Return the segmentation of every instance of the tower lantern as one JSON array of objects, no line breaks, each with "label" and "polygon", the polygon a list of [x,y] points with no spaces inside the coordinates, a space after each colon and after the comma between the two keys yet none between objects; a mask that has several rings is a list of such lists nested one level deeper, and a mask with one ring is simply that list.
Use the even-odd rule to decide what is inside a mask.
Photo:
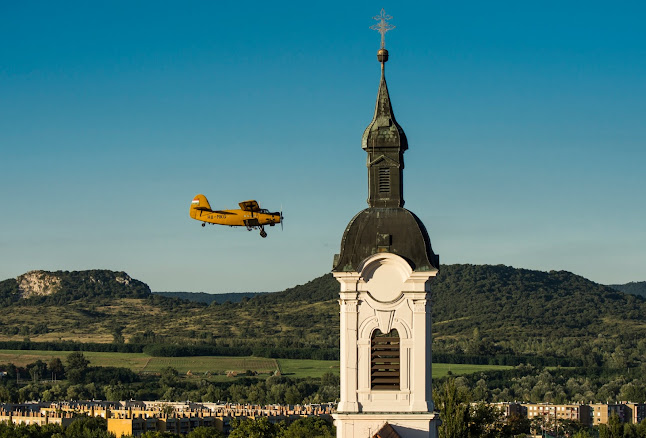
[{"label": "tower lantern", "polygon": [[381,76],[374,116],[362,135],[362,148],[367,152],[368,182],[368,207],[355,215],[345,229],[339,254],[335,256],[332,273],[340,283],[340,358],[341,394],[338,410],[334,415],[338,438],[370,438],[381,436],[408,438],[437,437],[438,415],[434,410],[431,375],[431,280],[439,272],[439,257],[433,252],[427,230],[419,218],[403,207],[403,153],[409,146],[404,131],[395,119],[385,78],[385,64],[388,60],[388,52],[385,47],[385,33],[395,27],[386,22],[392,18],[382,10],[373,28],[381,33],[382,38],[377,57],[381,65]]}]

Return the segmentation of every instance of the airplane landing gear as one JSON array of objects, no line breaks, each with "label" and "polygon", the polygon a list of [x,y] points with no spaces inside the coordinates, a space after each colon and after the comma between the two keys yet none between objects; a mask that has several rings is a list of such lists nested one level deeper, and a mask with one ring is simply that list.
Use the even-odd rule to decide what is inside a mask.
[{"label": "airplane landing gear", "polygon": [[205,227],[206,223],[202,223],[202,227]]},{"label": "airplane landing gear", "polygon": [[268,235],[267,234],[264,229],[261,229],[260,234],[261,237],[264,238]]}]

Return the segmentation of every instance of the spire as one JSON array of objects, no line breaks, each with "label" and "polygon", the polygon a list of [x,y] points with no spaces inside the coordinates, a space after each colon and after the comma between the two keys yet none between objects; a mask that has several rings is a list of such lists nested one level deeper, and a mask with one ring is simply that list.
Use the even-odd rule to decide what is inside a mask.
[{"label": "spire", "polygon": [[381,76],[373,119],[364,131],[362,138],[362,147],[365,151],[375,147],[397,147],[404,151],[408,148],[407,139],[403,130],[396,120],[393,111],[385,77],[385,63],[388,59],[388,51],[385,49],[380,49],[377,56],[382,58],[381,65]]},{"label": "spire", "polygon": [[388,60],[388,52],[385,48],[385,33],[395,28],[385,21],[392,19],[382,9],[380,15],[373,18],[380,21],[370,28],[381,32],[381,47],[376,56],[381,65],[381,77],[373,119],[364,131],[362,138],[362,148],[368,153],[367,168],[368,166],[369,192],[368,203],[370,207],[403,207],[403,170],[404,166],[403,153],[408,147],[406,136],[403,130],[395,118],[390,99],[385,77],[385,64]]}]

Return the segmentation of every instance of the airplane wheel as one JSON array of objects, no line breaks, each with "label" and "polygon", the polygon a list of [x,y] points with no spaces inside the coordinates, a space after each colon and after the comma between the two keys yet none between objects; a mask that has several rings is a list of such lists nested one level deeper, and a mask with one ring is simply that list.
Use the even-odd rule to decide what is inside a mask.
[{"label": "airplane wheel", "polygon": [[204,223],[202,223],[202,227],[205,227],[206,224]]},{"label": "airplane wheel", "polygon": [[260,235],[263,239],[264,238],[267,236],[267,233],[263,230],[260,231]]}]

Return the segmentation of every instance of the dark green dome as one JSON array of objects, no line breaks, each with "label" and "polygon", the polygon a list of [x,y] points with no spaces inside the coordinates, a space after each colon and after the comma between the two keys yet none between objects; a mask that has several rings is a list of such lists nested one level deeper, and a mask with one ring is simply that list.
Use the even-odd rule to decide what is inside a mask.
[{"label": "dark green dome", "polygon": [[434,271],[439,269],[439,256],[433,253],[428,233],[424,225],[416,215],[404,208],[368,208],[358,213],[349,223],[342,237],[340,254],[335,256],[333,272],[357,272],[359,264],[370,256],[380,252],[385,252],[395,254],[405,259],[414,271]]}]

